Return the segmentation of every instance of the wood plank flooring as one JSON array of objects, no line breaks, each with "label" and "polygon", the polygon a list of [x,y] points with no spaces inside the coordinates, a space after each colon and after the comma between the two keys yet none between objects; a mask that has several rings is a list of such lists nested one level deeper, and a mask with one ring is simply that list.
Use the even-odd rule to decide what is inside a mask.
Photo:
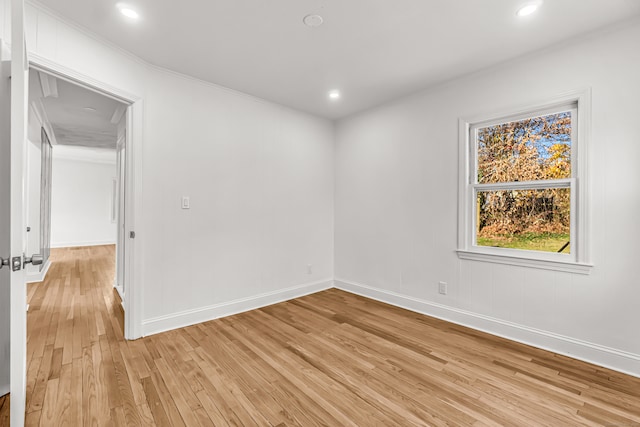
[{"label": "wood plank flooring", "polygon": [[10,419],[10,398],[9,400],[10,394],[5,395],[0,397],[0,426],[8,426]]},{"label": "wood plank flooring", "polygon": [[121,314],[111,286],[114,272],[114,247],[53,250],[53,264],[45,282],[29,285],[27,425],[172,426],[344,426],[483,425],[540,426],[597,425],[640,426],[640,380],[629,376],[335,290],[326,291],[273,306],[129,342],[123,340]]}]

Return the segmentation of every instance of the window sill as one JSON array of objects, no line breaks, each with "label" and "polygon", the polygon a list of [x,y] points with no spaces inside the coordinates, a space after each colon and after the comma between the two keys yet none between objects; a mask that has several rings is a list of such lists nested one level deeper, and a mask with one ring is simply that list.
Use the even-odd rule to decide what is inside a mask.
[{"label": "window sill", "polygon": [[458,257],[461,259],[511,265],[523,267],[534,268],[557,271],[579,274],[590,275],[593,265],[589,264],[559,261],[543,260],[503,255],[491,254],[475,252],[464,250],[457,250]]}]

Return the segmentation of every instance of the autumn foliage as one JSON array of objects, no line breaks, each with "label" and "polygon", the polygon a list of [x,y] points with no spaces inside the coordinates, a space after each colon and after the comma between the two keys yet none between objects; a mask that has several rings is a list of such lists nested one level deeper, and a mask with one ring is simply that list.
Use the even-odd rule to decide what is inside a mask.
[{"label": "autumn foliage", "polygon": [[[571,177],[571,141],[572,125],[570,112],[560,113],[489,126],[477,130],[477,140],[478,184],[564,179]],[[478,195],[478,236],[517,235],[527,233],[545,233],[564,234],[569,233],[570,219],[570,191],[568,188],[538,189],[482,191]]]}]

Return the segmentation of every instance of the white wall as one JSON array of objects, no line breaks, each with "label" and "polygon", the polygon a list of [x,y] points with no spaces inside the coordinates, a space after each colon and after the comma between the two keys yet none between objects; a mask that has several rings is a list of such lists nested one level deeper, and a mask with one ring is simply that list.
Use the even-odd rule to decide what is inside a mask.
[{"label": "white wall", "polygon": [[4,40],[5,42],[10,43],[11,37],[11,17],[10,0],[0,0],[0,39]]},{"label": "white wall", "polygon": [[[340,121],[337,125],[336,172],[336,277],[340,286],[503,335],[587,359],[640,375],[640,309],[640,283],[637,276],[640,199],[640,148],[637,124],[640,113],[640,48],[640,25],[596,35],[487,70]],[[594,267],[590,276],[460,260],[455,253],[457,242],[458,118],[542,102],[566,91],[592,87],[591,194],[592,231],[589,236]],[[438,281],[448,282],[448,296],[438,295]]]},{"label": "white wall", "polygon": [[[111,218],[113,181],[116,177],[115,150],[110,151],[111,161],[99,163],[91,161],[78,160],[88,149],[80,147],[66,147],[54,146],[53,151],[52,181],[51,230],[51,248],[115,244],[117,225]],[[64,150],[64,156],[59,155],[60,149]]]},{"label": "white wall", "polygon": [[[143,204],[147,212],[144,269],[145,281],[153,286],[154,292],[145,292],[145,318],[197,307],[205,301],[216,304],[332,277],[333,157],[332,127],[329,122],[220,89],[162,73],[153,73],[148,80],[145,115],[152,118],[145,130],[145,139],[154,142],[145,147],[145,183]],[[179,200],[182,195],[191,197],[191,210],[181,210]],[[176,259],[176,264],[159,267],[157,260]],[[307,264],[313,265],[313,274],[307,274]]]},{"label": "white wall", "polygon": [[[142,256],[134,261],[142,280],[135,286],[142,286],[144,331],[150,333],[213,317],[330,286],[333,273],[333,123],[216,86],[150,67],[129,55],[96,40],[33,6],[28,6],[28,50],[98,80],[142,96],[144,100],[144,122],[140,179],[143,202],[135,206],[139,219],[135,244],[142,249]],[[179,200],[183,195],[191,197],[191,210],[181,210]],[[307,274],[307,264],[312,264],[312,274]]]}]

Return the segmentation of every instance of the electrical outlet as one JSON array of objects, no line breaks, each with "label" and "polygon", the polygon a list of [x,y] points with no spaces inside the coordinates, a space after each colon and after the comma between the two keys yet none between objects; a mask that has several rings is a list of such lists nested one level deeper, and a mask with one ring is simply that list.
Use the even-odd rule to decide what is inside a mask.
[{"label": "electrical outlet", "polygon": [[447,293],[447,284],[448,283],[440,281],[442,282],[439,282],[438,289],[439,294],[446,295]]},{"label": "electrical outlet", "polygon": [[313,265],[309,264],[307,266],[307,274],[310,275],[313,273],[312,270],[312,266]]}]

